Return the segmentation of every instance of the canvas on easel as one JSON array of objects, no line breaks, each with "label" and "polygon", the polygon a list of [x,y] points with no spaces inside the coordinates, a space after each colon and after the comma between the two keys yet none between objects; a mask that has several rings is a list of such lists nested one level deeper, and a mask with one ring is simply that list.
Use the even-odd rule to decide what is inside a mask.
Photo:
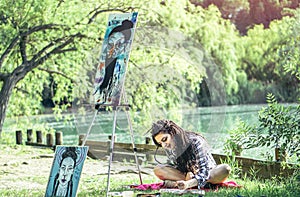
[{"label": "canvas on easel", "polygon": [[87,146],[56,146],[55,155],[52,166],[45,195],[45,197],[75,197],[76,195],[82,170],[84,162],[87,156],[88,148]]},{"label": "canvas on easel", "polygon": [[[95,107],[96,111],[94,117],[83,142],[84,145],[89,134],[94,121],[99,109],[108,106],[112,106],[114,115],[113,121],[112,138],[109,149],[110,155],[109,159],[107,183],[106,192],[106,196],[108,196],[110,187],[110,171],[112,162],[114,145],[117,111],[119,107],[126,107],[126,114],[130,131],[133,150],[139,174],[140,182],[142,184],[141,172],[139,166],[134,140],[132,125],[128,111],[128,106],[126,95],[124,89],[125,76],[127,67],[129,61],[129,57],[137,20],[138,12],[134,12],[132,13],[113,13],[109,15],[107,29],[105,34],[99,61],[97,68],[94,85],[95,91],[94,89]],[[121,104],[121,98],[125,102]]]},{"label": "canvas on easel", "polygon": [[101,52],[95,78],[94,87],[94,94],[95,102],[96,106],[105,105],[116,106],[120,104],[122,89],[124,84],[127,65],[129,60],[129,56],[132,42],[137,20],[137,11],[132,13],[113,13],[109,15],[107,29],[105,34]]}]

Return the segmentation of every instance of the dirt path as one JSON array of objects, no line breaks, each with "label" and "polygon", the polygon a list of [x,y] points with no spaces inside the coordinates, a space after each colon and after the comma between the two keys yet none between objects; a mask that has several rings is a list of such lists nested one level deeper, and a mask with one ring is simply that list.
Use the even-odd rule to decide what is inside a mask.
[{"label": "dirt path", "polygon": [[[53,160],[54,154],[53,150],[26,146],[12,146],[0,145],[0,189],[10,189],[14,190],[21,189],[32,189],[45,190],[46,188]],[[88,158],[87,159],[84,164],[81,179],[88,179],[100,175],[107,176],[108,166],[108,160],[95,160]],[[135,163],[113,162],[111,168],[112,176],[117,175],[121,180],[126,179],[134,179],[138,180],[137,168]],[[143,176],[151,177],[155,177],[152,172],[153,166],[148,164],[147,166],[141,166]]]}]

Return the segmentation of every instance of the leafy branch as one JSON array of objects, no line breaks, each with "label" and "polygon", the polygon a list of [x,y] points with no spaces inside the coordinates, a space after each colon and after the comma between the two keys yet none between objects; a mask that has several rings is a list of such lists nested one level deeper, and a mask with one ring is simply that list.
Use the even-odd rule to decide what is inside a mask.
[{"label": "leafy branch", "polygon": [[260,110],[258,116],[259,124],[255,127],[247,125],[246,123],[242,122],[238,125],[237,129],[230,131],[230,136],[226,142],[225,149],[234,148],[233,144],[234,145],[242,147],[244,149],[249,149],[257,147],[279,148],[283,152],[285,152],[288,156],[299,155],[300,153],[300,105],[295,109],[289,106],[285,107],[279,104],[278,103],[274,95],[270,93],[267,96],[267,100],[268,106]]}]

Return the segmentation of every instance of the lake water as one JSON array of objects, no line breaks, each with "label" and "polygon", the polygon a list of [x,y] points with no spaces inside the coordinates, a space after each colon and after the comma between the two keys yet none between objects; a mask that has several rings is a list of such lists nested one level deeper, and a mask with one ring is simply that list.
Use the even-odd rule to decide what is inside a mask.
[{"label": "lake water", "polygon": [[[229,130],[236,127],[239,119],[248,123],[249,124],[256,124],[258,116],[258,111],[266,105],[240,105],[236,106],[205,107],[189,110],[184,110],[173,112],[174,113],[178,113],[182,118],[181,126],[186,129],[193,131],[200,131],[206,138],[211,146],[214,153],[224,153],[223,147]],[[45,115],[14,119],[7,119],[4,126],[3,132],[13,132],[21,129],[17,126],[25,123],[29,128],[34,128],[34,130],[45,128],[52,128],[56,131],[62,131],[64,144],[69,145],[78,145],[78,134],[86,134],[95,112],[91,112],[81,116],[74,114],[64,115],[64,120],[58,120],[52,115]],[[99,112],[93,125],[88,139],[94,140],[107,141],[109,135],[111,135],[113,126],[113,112]],[[128,129],[128,125],[126,115],[124,112],[118,112],[117,115],[116,134],[118,142],[122,142],[131,143],[130,131]],[[144,131],[137,133],[133,127],[135,143],[144,143],[146,136],[142,135],[150,128],[145,128]],[[260,157],[258,151],[253,149],[250,151],[247,150],[243,152],[243,156],[252,157]],[[24,130],[24,135],[26,134],[25,129]]]}]

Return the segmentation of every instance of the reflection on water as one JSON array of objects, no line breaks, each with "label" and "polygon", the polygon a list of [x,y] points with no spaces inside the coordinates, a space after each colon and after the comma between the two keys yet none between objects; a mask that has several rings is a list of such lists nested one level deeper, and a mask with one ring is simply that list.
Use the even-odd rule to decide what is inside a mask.
[{"label": "reflection on water", "polygon": [[[227,136],[228,136],[228,130],[235,128],[239,119],[245,121],[249,124],[254,124],[257,122],[258,112],[264,105],[241,105],[237,106],[233,106],[211,107],[199,108],[191,110],[181,110],[174,113],[181,113],[182,117],[182,122],[177,124],[188,130],[200,132],[206,137],[211,146],[214,153],[224,153],[223,146]],[[56,120],[53,115],[34,116],[26,119],[28,127],[34,128],[34,125],[43,123],[45,127],[49,127],[54,129],[57,131],[62,131],[64,144],[73,145],[78,145],[78,134],[86,134],[92,120],[94,112],[91,112],[84,115],[70,114],[65,117],[65,120]],[[107,141],[109,135],[111,135],[113,126],[113,112],[99,112],[97,116],[88,139],[93,140]],[[131,143],[131,139],[126,117],[125,112],[118,112],[117,117],[116,134],[118,142],[124,142]],[[4,132],[14,131],[18,129],[15,118],[14,120],[8,120],[4,126]],[[134,133],[135,143],[145,143],[145,136],[142,135],[149,129],[145,127],[145,130],[140,133]],[[243,156],[259,157],[257,151],[252,150],[243,152]]]}]

